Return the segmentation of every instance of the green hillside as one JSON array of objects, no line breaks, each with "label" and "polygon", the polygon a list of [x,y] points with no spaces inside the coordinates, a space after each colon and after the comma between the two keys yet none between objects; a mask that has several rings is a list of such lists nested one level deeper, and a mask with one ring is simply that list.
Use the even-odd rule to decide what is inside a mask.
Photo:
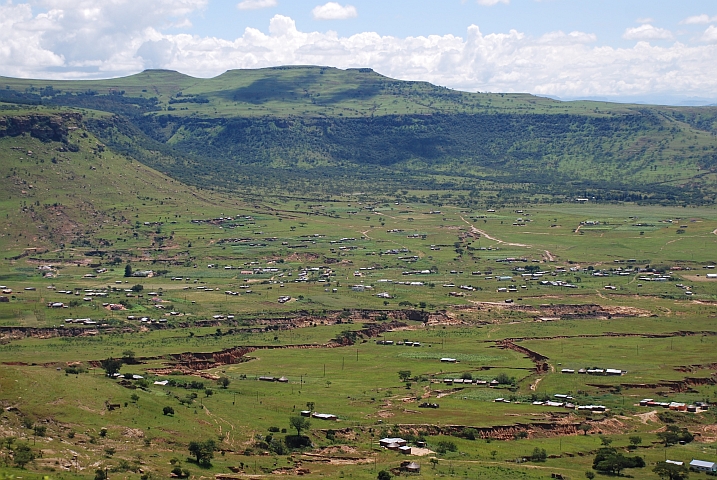
[{"label": "green hillside", "polygon": [[0,78],[0,98],[10,110],[13,104],[71,107],[105,114],[86,116],[86,126],[105,143],[176,178],[200,186],[213,186],[261,193],[267,189],[296,196],[308,192],[340,193],[363,190],[394,192],[401,189],[421,197],[435,190],[450,189],[461,204],[487,204],[594,197],[599,201],[623,200],[667,204],[707,204],[715,202],[717,171],[717,107],[665,107],[587,102],[564,102],[523,94],[461,93],[422,82],[405,82],[384,77],[368,69],[340,69],[309,66],[230,71],[212,79],[199,79],[169,71],[149,71],[119,79],[91,81],[49,81]]},{"label": "green hillside", "polygon": [[[0,192],[0,210],[3,214],[3,231],[0,240],[0,248],[6,258],[20,256],[29,249],[46,249],[80,247],[85,251],[110,248],[116,252],[127,252],[152,243],[154,237],[163,237],[162,248],[176,247],[176,241],[170,236],[146,229],[142,232],[135,226],[139,222],[165,220],[170,211],[174,217],[219,213],[224,207],[225,198],[217,195],[210,197],[127,157],[117,154],[82,127],[83,115],[56,109],[35,108],[31,110],[14,110],[11,115],[0,113]],[[169,158],[159,157],[167,163]]]}]

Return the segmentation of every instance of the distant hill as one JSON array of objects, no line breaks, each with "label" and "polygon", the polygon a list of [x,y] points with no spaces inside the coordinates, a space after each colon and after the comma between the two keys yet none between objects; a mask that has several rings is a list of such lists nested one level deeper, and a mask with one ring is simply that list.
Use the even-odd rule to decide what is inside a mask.
[{"label": "distant hill", "polygon": [[387,193],[405,191],[407,195],[437,195],[434,191],[450,190],[452,201],[466,204],[527,201],[565,201],[584,196],[600,201],[631,201],[671,204],[714,204],[717,192],[717,107],[669,107],[585,101],[565,102],[524,94],[463,93],[421,82],[404,82],[385,77],[369,69],[348,69],[309,66],[230,71],[211,79],[197,79],[172,71],[149,70],[126,78],[92,81],[53,81],[0,78],[0,112],[11,113],[13,108],[54,107],[84,112],[83,124],[105,144],[171,176],[199,186],[235,189],[257,193],[267,189],[292,196],[309,192],[340,193],[369,190]]}]

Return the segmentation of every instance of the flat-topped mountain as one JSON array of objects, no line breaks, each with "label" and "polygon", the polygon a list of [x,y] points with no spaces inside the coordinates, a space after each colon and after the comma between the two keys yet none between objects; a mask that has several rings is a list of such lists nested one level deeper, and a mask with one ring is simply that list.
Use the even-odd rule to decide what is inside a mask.
[{"label": "flat-topped mountain", "polygon": [[[371,189],[385,192],[450,190],[467,202],[567,200],[579,197],[659,203],[713,203],[717,189],[717,107],[668,107],[581,101],[566,102],[525,94],[464,93],[422,82],[406,82],[385,77],[369,69],[340,69],[314,66],[293,66],[250,70],[234,70],[210,79],[194,78],[174,71],[150,70],[127,77],[107,80],[57,81],[0,78],[0,100],[7,115],[15,105],[78,109],[85,112],[85,125],[106,144],[174,177],[199,186],[254,189],[279,187],[284,194],[311,190],[332,193]],[[152,152],[163,151],[162,161]]]}]

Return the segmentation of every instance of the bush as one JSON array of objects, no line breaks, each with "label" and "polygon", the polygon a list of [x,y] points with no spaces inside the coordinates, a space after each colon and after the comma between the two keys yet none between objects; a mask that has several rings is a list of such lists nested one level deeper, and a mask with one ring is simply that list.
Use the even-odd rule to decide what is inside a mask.
[{"label": "bush", "polygon": [[391,480],[392,476],[391,473],[385,470],[382,470],[378,472],[377,479],[380,480]]},{"label": "bush", "polygon": [[285,442],[286,446],[290,449],[299,449],[311,447],[311,441],[309,437],[296,435],[287,435],[285,438]]},{"label": "bush", "polygon": [[175,412],[174,411],[173,407],[169,406],[165,406],[163,409],[163,415],[174,415]]},{"label": "bush", "polygon": [[547,458],[547,453],[545,449],[542,449],[538,447],[535,447],[531,456],[531,460],[537,462],[545,462]]},{"label": "bush", "polygon": [[448,452],[455,452],[457,451],[457,447],[455,443],[451,441],[441,441],[437,443],[436,452],[440,454],[444,454]]},{"label": "bush", "polygon": [[188,478],[190,474],[189,470],[183,469],[178,465],[176,465],[170,472],[178,478]]}]

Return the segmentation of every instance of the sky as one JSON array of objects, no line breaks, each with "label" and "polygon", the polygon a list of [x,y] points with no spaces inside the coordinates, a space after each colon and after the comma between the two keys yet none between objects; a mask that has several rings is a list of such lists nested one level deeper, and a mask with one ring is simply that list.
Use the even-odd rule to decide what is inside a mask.
[{"label": "sky", "polygon": [[323,65],[341,68],[369,67],[384,75],[403,80],[419,80],[464,91],[523,92],[566,99],[585,98],[672,104],[717,104],[717,0],[353,0],[333,2],[311,0],[0,0],[0,76],[49,79],[114,78],[153,68],[173,69],[196,77],[213,77],[228,70],[287,65]]}]

